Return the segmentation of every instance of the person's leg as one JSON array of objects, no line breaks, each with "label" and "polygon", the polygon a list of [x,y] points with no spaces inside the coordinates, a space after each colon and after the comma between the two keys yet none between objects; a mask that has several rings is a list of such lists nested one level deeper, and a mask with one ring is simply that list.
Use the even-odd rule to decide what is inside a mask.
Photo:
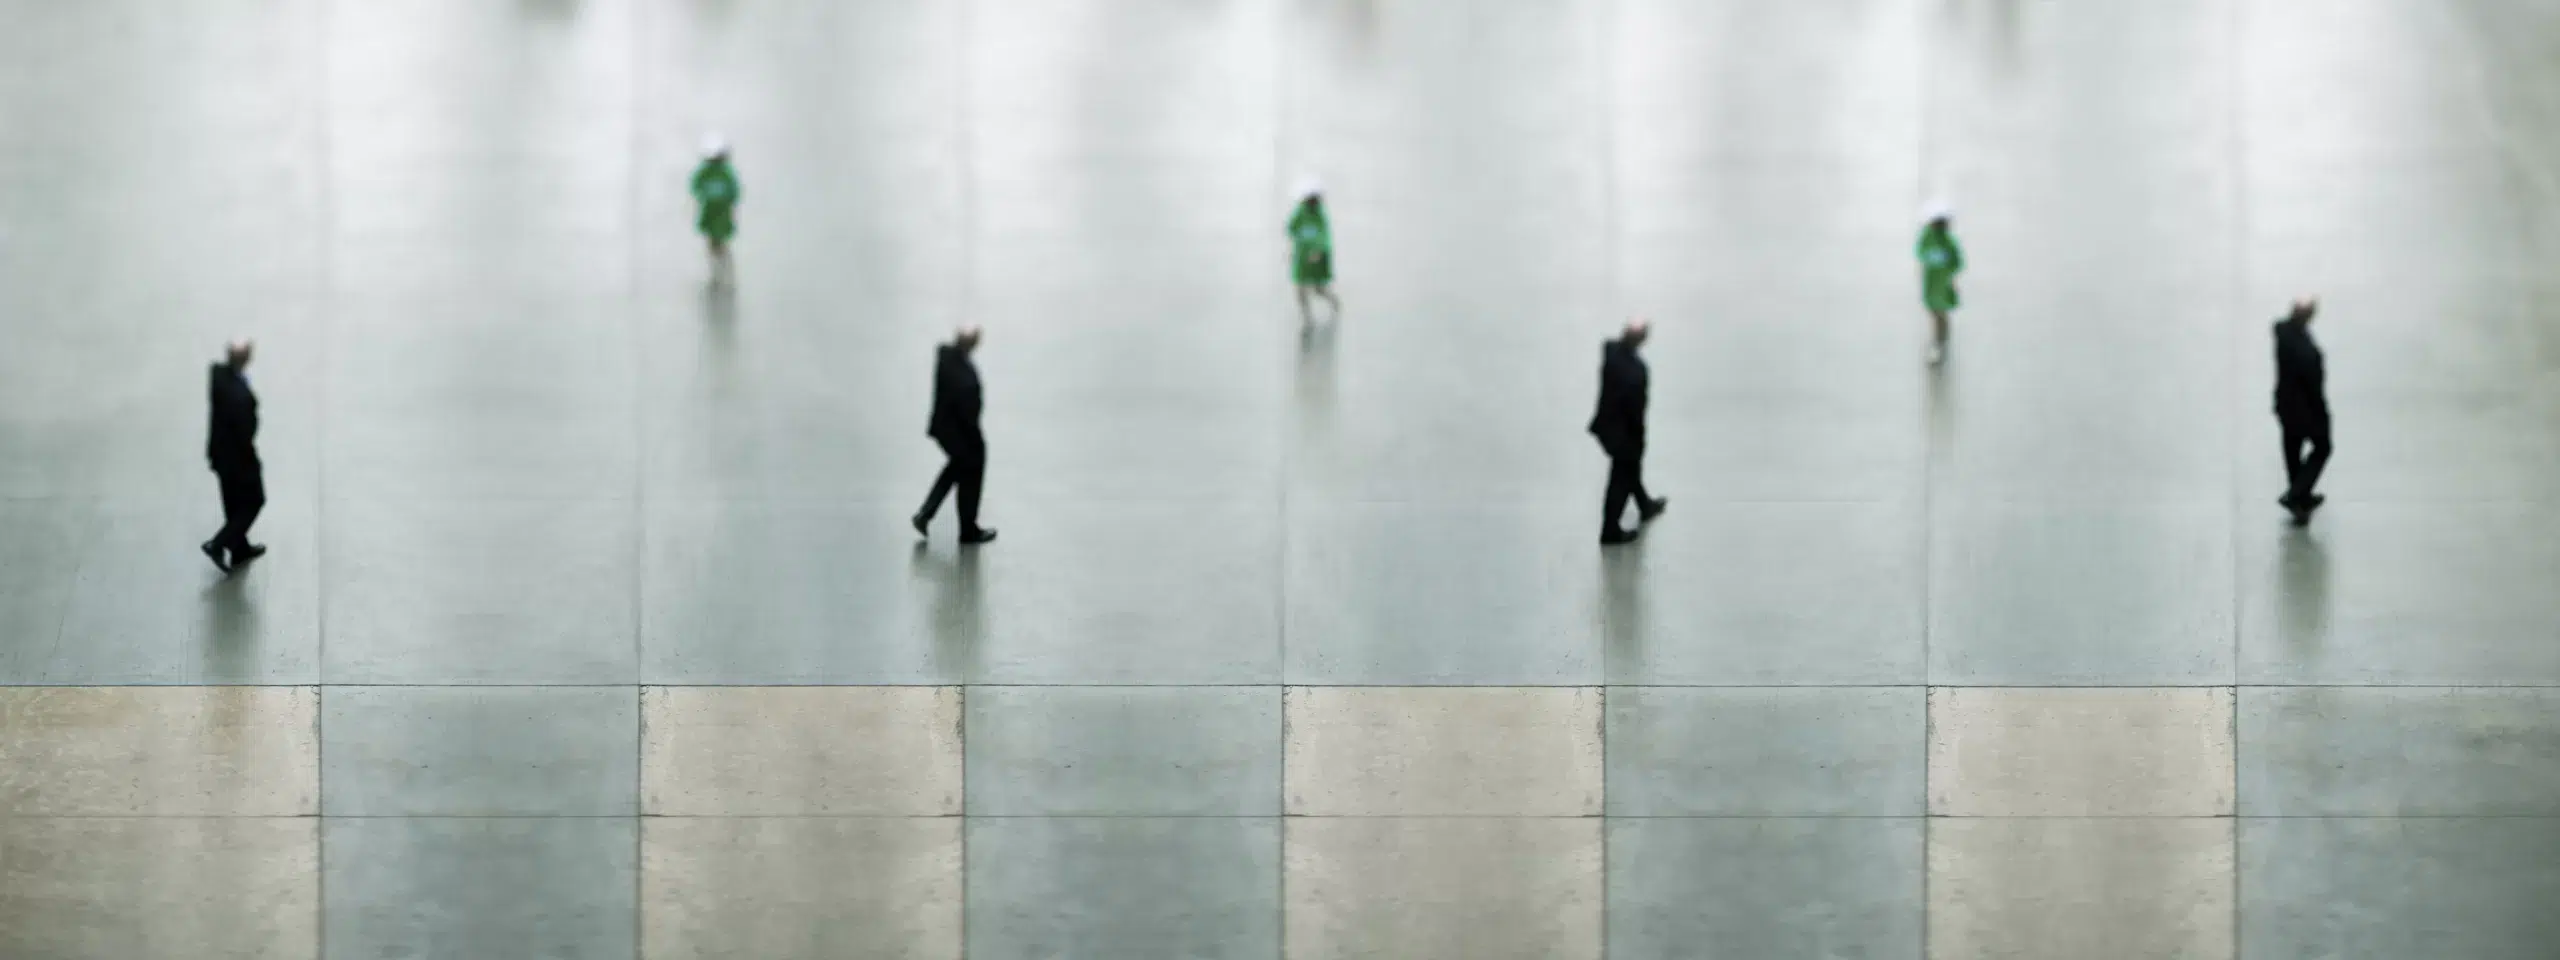
[{"label": "person's leg", "polygon": [[1620,522],[1629,498],[1635,495],[1639,486],[1640,460],[1637,456],[1612,455],[1606,493],[1604,497],[1604,514],[1603,531],[1604,535],[1621,531]]},{"label": "person's leg", "polygon": [[1295,293],[1298,306],[1301,315],[1302,323],[1311,324],[1315,321],[1311,313],[1310,288],[1307,284],[1295,284]]},{"label": "person's leg", "polygon": [[946,462],[930,489],[927,497],[915,517],[916,525],[921,530],[937,514],[944,500],[958,481],[960,460],[959,453],[952,444],[936,441],[946,454]]},{"label": "person's leg", "polygon": [[225,521],[213,537],[201,545],[203,552],[220,569],[229,572],[232,568],[228,555],[233,541],[241,536],[242,501],[235,472],[215,471]]},{"label": "person's leg", "polygon": [[257,558],[266,552],[266,548],[251,541],[247,535],[261,513],[266,502],[264,490],[262,469],[253,468],[246,471],[242,481],[242,504],[231,548],[233,561],[235,565]]},{"label": "person's leg", "polygon": [[2308,424],[2303,437],[2309,448],[2301,463],[2300,474],[2300,493],[2306,499],[2317,498],[2316,488],[2332,452],[2331,438],[2329,424],[2324,420]]},{"label": "person's leg", "polygon": [[2280,418],[2282,453],[2286,471],[2287,487],[2281,502],[2289,506],[2299,502],[2308,491],[2304,478],[2306,464],[2301,452],[2307,436],[2302,423],[2292,418]]},{"label": "person's leg", "polygon": [[1342,308],[1341,302],[1336,294],[1331,289],[1329,284],[1317,286],[1317,291],[1328,303],[1333,316],[1338,318]]},{"label": "person's leg", "polygon": [[987,458],[986,449],[982,440],[968,446],[965,457],[955,451],[954,467],[959,473],[958,481],[959,497],[958,507],[963,538],[974,536],[982,531],[978,518]]},{"label": "person's leg", "polygon": [[1949,340],[1951,325],[1949,315],[1946,310],[1930,310],[1932,320],[1933,342],[1942,346]]},{"label": "person's leg", "polygon": [[1643,454],[1639,452],[1629,459],[1633,460],[1631,490],[1632,496],[1638,508],[1641,521],[1650,521],[1664,511],[1667,504],[1665,500],[1652,496],[1644,483],[1642,475],[1642,466]]}]

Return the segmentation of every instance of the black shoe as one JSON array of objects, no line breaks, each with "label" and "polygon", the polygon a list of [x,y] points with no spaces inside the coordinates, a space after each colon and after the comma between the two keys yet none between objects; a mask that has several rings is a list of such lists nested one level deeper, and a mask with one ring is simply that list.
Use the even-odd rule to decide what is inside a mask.
[{"label": "black shoe", "polygon": [[226,559],[224,548],[214,541],[206,541],[201,546],[201,550],[212,562],[219,569],[226,573],[232,572],[232,564]]},{"label": "black shoe", "polygon": [[1612,527],[1605,529],[1600,536],[1600,543],[1604,545],[1620,545],[1634,542],[1639,538],[1636,530],[1624,529]]},{"label": "black shoe", "polygon": [[1638,503],[1640,514],[1640,522],[1649,522],[1661,515],[1667,508],[1668,498],[1664,497]]},{"label": "black shoe", "polygon": [[243,565],[264,555],[267,551],[266,546],[255,544],[249,544],[240,549],[232,551],[232,559],[235,567]]},{"label": "black shoe", "polygon": [[960,536],[959,542],[964,545],[977,545],[994,541],[997,537],[997,531],[992,528],[980,528],[973,530],[963,531]]},{"label": "black shoe", "polygon": [[924,513],[917,513],[910,518],[914,528],[921,537],[929,536],[928,528],[931,517]]}]

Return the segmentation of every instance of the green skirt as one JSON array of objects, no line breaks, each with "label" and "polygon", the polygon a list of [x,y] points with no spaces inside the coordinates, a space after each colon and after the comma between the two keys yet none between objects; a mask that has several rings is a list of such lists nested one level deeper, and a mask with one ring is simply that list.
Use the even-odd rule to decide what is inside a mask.
[{"label": "green skirt", "polygon": [[697,221],[698,228],[705,237],[724,243],[734,236],[736,229],[733,208],[727,205],[704,205]]},{"label": "green skirt", "polygon": [[1329,284],[1333,278],[1329,251],[1311,257],[1300,255],[1293,258],[1293,277],[1296,284],[1320,286]]}]

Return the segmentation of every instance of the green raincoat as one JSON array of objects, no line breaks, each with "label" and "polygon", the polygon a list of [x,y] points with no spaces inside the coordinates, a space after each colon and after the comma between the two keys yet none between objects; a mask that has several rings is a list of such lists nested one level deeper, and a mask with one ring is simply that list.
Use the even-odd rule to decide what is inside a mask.
[{"label": "green raincoat", "polygon": [[704,161],[691,178],[691,192],[700,207],[697,225],[701,233],[715,242],[726,243],[736,232],[734,212],[741,195],[741,188],[737,175],[726,157],[714,157]]},{"label": "green raincoat", "polygon": [[1933,226],[1924,227],[1917,244],[1916,253],[1923,270],[1924,303],[1932,312],[1946,312],[1955,309],[1960,303],[1954,280],[1964,267],[1963,255],[1951,231]]},{"label": "green raincoat", "polygon": [[1329,284],[1332,278],[1330,232],[1321,204],[1301,203],[1287,225],[1293,248],[1293,277],[1296,284],[1319,286]]}]

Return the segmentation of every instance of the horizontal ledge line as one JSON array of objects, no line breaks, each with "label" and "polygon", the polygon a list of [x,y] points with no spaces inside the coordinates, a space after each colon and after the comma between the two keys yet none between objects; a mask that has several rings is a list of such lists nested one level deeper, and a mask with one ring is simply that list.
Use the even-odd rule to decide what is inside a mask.
[{"label": "horizontal ledge line", "polygon": [[2560,822],[2560,814],[2440,814],[2138,815],[2031,815],[2009,816],[1963,815],[1688,814],[1606,815],[1496,814],[1102,814],[1092,813],[1024,814],[435,814],[229,814],[169,813],[165,814],[0,814],[0,822],[31,821],[229,820],[1416,820],[1439,821],[1638,821],[1667,820],[1728,821],[2260,821],[2487,821]]}]

